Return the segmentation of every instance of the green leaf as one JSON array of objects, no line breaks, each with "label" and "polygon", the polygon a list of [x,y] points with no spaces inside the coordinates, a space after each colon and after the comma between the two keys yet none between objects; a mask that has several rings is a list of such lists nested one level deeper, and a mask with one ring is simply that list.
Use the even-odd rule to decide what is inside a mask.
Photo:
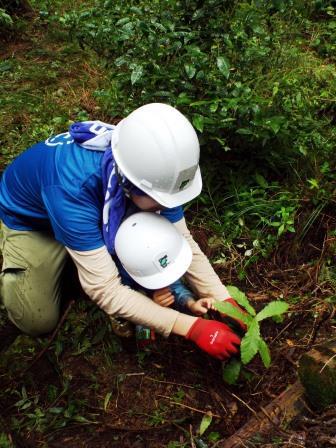
[{"label": "green leaf", "polygon": [[92,341],[92,345],[94,345],[100,342],[104,339],[107,329],[105,326],[102,326],[98,332],[97,332]]},{"label": "green leaf", "polygon": [[143,74],[143,67],[140,65],[135,65],[131,74],[131,82],[133,86],[137,81],[139,81],[140,80]]},{"label": "green leaf", "polygon": [[223,366],[222,376],[224,381],[229,384],[235,384],[237,381],[240,373],[241,367],[241,362],[237,359],[232,359],[230,362],[224,365]]},{"label": "green leaf", "polygon": [[236,133],[243,135],[252,135],[254,134],[253,130],[246,128],[241,128],[237,130]]},{"label": "green leaf", "polygon": [[286,302],[280,301],[275,301],[271,302],[267,305],[257,314],[256,319],[259,322],[267,318],[274,316],[278,316],[286,312],[288,308],[288,304]]},{"label": "green leaf", "polygon": [[221,439],[221,436],[219,432],[213,431],[214,432],[210,432],[207,437],[209,442],[215,442]]},{"label": "green leaf", "polygon": [[271,362],[271,357],[269,349],[265,341],[260,337],[259,342],[259,353],[263,362],[264,366],[267,368],[270,366]]},{"label": "green leaf", "polygon": [[212,421],[212,414],[211,412],[207,412],[203,417],[199,428],[199,433],[201,437],[204,432],[205,432],[210,425]]},{"label": "green leaf", "polygon": [[214,303],[215,310],[216,309],[221,313],[228,315],[230,317],[243,321],[246,325],[250,325],[252,321],[253,318],[250,316],[241,312],[234,306],[232,304],[225,301],[218,301]]},{"label": "green leaf", "polygon": [[256,313],[254,309],[250,304],[245,294],[236,287],[231,285],[230,285],[228,286],[227,287],[228,291],[232,298],[240,305],[245,308],[247,312],[255,317]]},{"label": "green leaf", "polygon": [[28,398],[25,386],[22,386],[21,393],[23,399],[27,399]]},{"label": "green leaf", "polygon": [[243,338],[241,342],[241,359],[244,365],[245,364],[249,363],[252,359],[259,351],[260,331],[259,325],[257,321],[253,320],[247,332]]},{"label": "green leaf", "polygon": [[210,107],[210,112],[215,113],[217,111],[219,104],[218,102],[215,102],[211,104]]},{"label": "green leaf", "polygon": [[48,411],[49,413],[59,415],[57,414],[61,414],[64,410],[64,408],[62,407],[51,407],[53,408],[49,408]]},{"label": "green leaf", "polygon": [[265,178],[261,175],[257,173],[255,177],[257,182],[261,187],[266,188],[268,187],[268,184]]},{"label": "green leaf", "polygon": [[284,232],[285,228],[284,224],[281,224],[278,229],[278,233],[277,231],[278,236],[281,236]]},{"label": "green leaf", "polygon": [[204,117],[201,115],[194,115],[193,120],[193,124],[198,131],[203,132],[204,126]]},{"label": "green leaf", "polygon": [[106,411],[111,397],[112,396],[112,392],[108,392],[105,397],[104,402],[104,411]]},{"label": "green leaf", "polygon": [[80,415],[74,415],[72,419],[77,422],[82,423],[95,423],[97,422],[91,421]]},{"label": "green leaf", "polygon": [[186,72],[189,79],[191,79],[195,76],[196,72],[196,67],[191,64],[185,64],[184,67]]},{"label": "green leaf", "polygon": [[275,116],[265,120],[265,124],[270,128],[271,128],[275,135],[276,134],[279,132],[279,131],[285,120],[285,118],[281,116]]},{"label": "green leaf", "polygon": [[218,58],[217,56],[217,66],[221,73],[228,79],[230,74],[230,64],[227,58],[223,56],[219,56]]}]

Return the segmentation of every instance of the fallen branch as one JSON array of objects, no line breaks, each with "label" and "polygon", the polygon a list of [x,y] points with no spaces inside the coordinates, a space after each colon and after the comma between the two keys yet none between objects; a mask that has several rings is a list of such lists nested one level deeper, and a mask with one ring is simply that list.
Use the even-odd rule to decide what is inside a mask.
[{"label": "fallen branch", "polygon": [[221,445],[221,448],[239,448],[246,447],[250,439],[257,434],[263,435],[275,428],[279,433],[286,434],[283,428],[285,424],[289,422],[304,409],[308,407],[304,399],[304,394],[316,408],[322,408],[336,402],[336,341],[332,340],[330,343],[315,348],[302,356],[299,365],[299,373],[300,381],[296,382],[264,408],[263,408],[256,414],[241,428]]},{"label": "fallen branch", "polygon": [[262,434],[268,432],[271,428],[275,428],[282,432],[281,426],[286,422],[291,420],[295,416],[303,409],[304,405],[302,398],[304,391],[303,386],[297,381],[274,400],[254,416],[241,428],[221,445],[221,448],[239,448],[247,446],[245,442],[252,438],[255,434]]},{"label": "fallen branch", "polygon": [[[170,400],[170,403],[176,405],[186,408],[199,413],[206,415],[208,415],[209,411],[204,411],[178,402],[171,400],[171,397],[170,397],[163,395],[159,395],[159,394],[156,396],[161,397]],[[211,413],[213,417],[221,419],[222,417],[216,414]]]}]

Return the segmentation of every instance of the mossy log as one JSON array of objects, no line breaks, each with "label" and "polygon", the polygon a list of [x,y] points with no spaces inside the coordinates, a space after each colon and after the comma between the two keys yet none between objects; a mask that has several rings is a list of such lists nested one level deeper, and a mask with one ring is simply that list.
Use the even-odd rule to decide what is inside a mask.
[{"label": "mossy log", "polygon": [[263,435],[275,428],[280,429],[302,411],[305,405],[304,403],[306,398],[316,408],[321,409],[336,402],[336,340],[332,342],[315,348],[302,356],[299,363],[299,369],[298,374],[300,379],[254,416],[241,428],[222,444],[221,448],[240,448],[248,446],[248,442],[258,435]]},{"label": "mossy log", "polygon": [[301,382],[305,389],[308,401],[316,408],[320,410],[332,404],[336,403],[336,340],[332,342],[315,348],[301,357],[299,364],[299,377]]},{"label": "mossy log", "polygon": [[280,428],[300,413],[304,406],[304,402],[301,397],[304,393],[304,389],[298,380],[269,404],[254,416],[241,428],[221,445],[222,448],[240,448],[250,446],[246,444],[258,435],[262,435],[267,433],[274,428],[282,429]]}]

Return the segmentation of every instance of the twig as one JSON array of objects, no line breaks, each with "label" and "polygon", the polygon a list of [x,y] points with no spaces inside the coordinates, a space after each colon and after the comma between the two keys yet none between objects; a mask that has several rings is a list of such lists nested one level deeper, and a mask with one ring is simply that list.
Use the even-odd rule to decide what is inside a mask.
[{"label": "twig", "polygon": [[325,368],[336,356],[336,354],[332,356],[326,361],[326,362],[320,370],[319,373],[323,373],[322,372]]},{"label": "twig", "polygon": [[195,441],[194,443],[194,438],[192,432],[192,426],[190,423],[189,428],[190,436],[191,448],[196,448]]},{"label": "twig", "polygon": [[113,425],[108,423],[102,422],[103,425],[108,428],[116,431],[137,432],[142,432],[160,430],[168,427],[172,425],[174,423],[172,422],[168,422],[159,426],[154,426],[137,428],[122,426]]},{"label": "twig", "polygon": [[151,381],[165,384],[169,384],[182,387],[193,389],[204,393],[209,394],[209,392],[203,389],[197,388],[193,386],[185,384],[173,382],[166,381],[160,380],[147,376],[146,375],[144,379],[147,379]]},{"label": "twig", "polygon": [[259,418],[259,417],[256,411],[252,408],[243,400],[238,396],[231,392],[226,389],[228,393],[239,401],[253,413],[258,420]]},{"label": "twig", "polygon": [[29,365],[24,369],[23,374],[25,373],[33,367],[40,358],[44,355],[51,345],[60,329],[67,317],[72,307],[75,302],[75,300],[71,300],[68,304],[61,318],[52,334],[49,339],[48,342],[44,348],[34,357]]},{"label": "twig", "polygon": [[[204,411],[178,402],[171,400],[171,397],[170,397],[163,395],[158,394],[156,396],[164,398],[170,400],[170,403],[186,408],[191,410],[202,414],[207,415],[209,411]],[[220,416],[212,413],[212,416],[221,419],[222,417]]]},{"label": "twig", "polygon": [[290,321],[279,333],[275,336],[269,344],[270,345],[272,345],[280,336],[283,332],[287,330],[287,328],[293,324],[293,321]]},{"label": "twig", "polygon": [[279,424],[276,423],[269,414],[263,406],[260,406],[260,409],[262,412],[267,418],[273,427],[281,433],[286,435],[290,434],[288,432],[280,428]]},{"label": "twig", "polygon": [[132,373],[120,374],[118,375],[122,375],[126,377],[137,376],[141,376],[145,375],[145,372],[134,372],[136,373]]}]

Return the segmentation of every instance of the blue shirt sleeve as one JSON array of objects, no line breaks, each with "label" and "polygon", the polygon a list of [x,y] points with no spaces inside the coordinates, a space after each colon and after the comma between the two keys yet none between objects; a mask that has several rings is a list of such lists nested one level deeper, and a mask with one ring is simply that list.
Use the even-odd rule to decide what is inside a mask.
[{"label": "blue shirt sleeve", "polygon": [[173,295],[174,295],[175,301],[172,307],[178,311],[183,312],[185,313],[190,311],[189,310],[186,305],[189,299],[194,299],[194,296],[192,292],[185,285],[181,280],[178,280],[170,285],[169,284],[169,288]]},{"label": "blue shirt sleeve", "polygon": [[161,215],[168,219],[171,223],[175,223],[181,220],[184,216],[183,208],[182,206],[178,206],[178,207],[164,209],[164,210],[160,212],[160,216]]}]

